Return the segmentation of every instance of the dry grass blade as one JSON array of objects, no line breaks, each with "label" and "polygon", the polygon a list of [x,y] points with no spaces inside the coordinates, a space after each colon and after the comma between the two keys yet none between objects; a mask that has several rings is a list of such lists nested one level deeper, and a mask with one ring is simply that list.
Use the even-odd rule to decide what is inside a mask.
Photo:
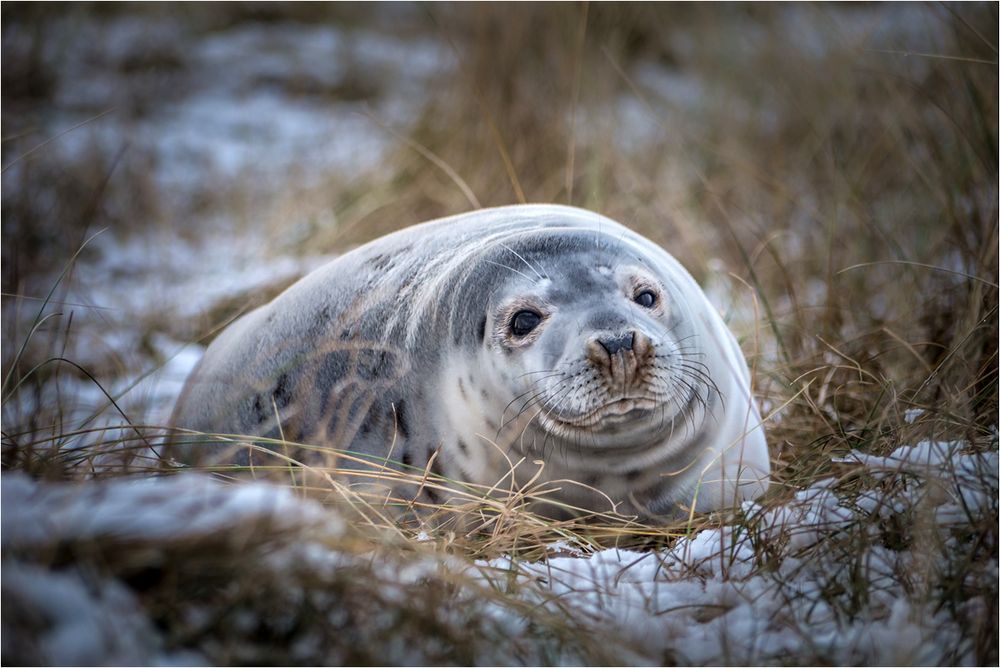
[{"label": "dry grass blade", "polygon": [[[998,239],[998,145],[997,8],[994,4],[764,5],[726,7],[669,3],[467,4],[432,12],[344,5],[191,5],[166,17],[155,4],[52,9],[31,3],[4,7],[4,150],[15,158],[3,167],[3,309],[4,663],[427,664],[997,664]],[[716,303],[747,355],[772,452],[773,488],[761,502],[664,526],[646,526],[613,511],[587,512],[554,502],[552,491],[578,481],[512,482],[535,463],[511,454],[508,475],[493,485],[471,485],[403,464],[394,441],[381,458],[281,438],[175,431],[161,425],[177,391],[164,371],[190,370],[202,345],[249,308],[288,287],[295,272],[257,281],[291,256],[339,252],[404,226],[475,208],[523,202],[573,202],[619,220],[674,253]],[[33,593],[42,581],[57,585],[120,622],[101,655],[53,660],[37,642],[60,617]],[[248,463],[183,467],[160,457],[166,440],[200,451],[243,450]],[[513,269],[532,281],[546,272],[511,254]],[[44,541],[11,543],[16,527],[38,530]],[[212,524],[212,508],[226,508],[231,525]],[[100,524],[125,509],[141,521]],[[103,112],[103,91],[114,91],[117,113]],[[353,125],[361,108],[381,129]],[[243,241],[267,248],[245,260]],[[92,227],[109,231],[78,245]]]}]

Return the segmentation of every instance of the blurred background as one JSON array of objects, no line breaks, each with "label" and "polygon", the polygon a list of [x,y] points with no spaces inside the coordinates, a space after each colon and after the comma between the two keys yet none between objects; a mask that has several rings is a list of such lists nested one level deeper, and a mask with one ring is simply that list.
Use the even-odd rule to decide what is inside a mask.
[{"label": "blurred background", "polygon": [[772,445],[787,480],[808,471],[812,454],[832,448],[887,447],[925,435],[962,437],[995,448],[997,411],[997,4],[650,4],[4,3],[2,15],[2,221],[4,466],[61,476],[78,466],[44,455],[40,433],[65,450],[101,424],[163,424],[184,377],[219,328],[339,252],[402,226],[475,208],[522,202],[569,202],[616,218],[665,246],[701,281],[742,340],[769,420]]}]

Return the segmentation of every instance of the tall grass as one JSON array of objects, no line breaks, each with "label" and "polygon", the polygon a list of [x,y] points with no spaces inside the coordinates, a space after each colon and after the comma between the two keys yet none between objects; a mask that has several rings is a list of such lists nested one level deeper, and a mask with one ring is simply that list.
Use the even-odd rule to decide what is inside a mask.
[{"label": "tall grass", "polygon": [[[335,252],[400,227],[471,208],[520,202],[561,202],[591,208],[623,222],[669,249],[718,297],[749,358],[772,449],[775,485],[763,505],[774,508],[819,479],[832,477],[845,495],[878,488],[890,496],[898,482],[867,477],[833,460],[854,450],[882,454],[919,441],[963,441],[969,451],[997,450],[998,396],[998,169],[997,6],[992,4],[874,7],[530,4],[426,7],[411,28],[446,44],[455,62],[412,127],[386,129],[400,141],[377,175],[356,183],[334,174],[317,190],[295,190],[302,202],[333,206],[338,225],[316,231],[301,246]],[[4,392],[3,467],[41,477],[78,478],[164,470],[148,443],[161,434],[155,428],[68,426],[51,388],[60,382],[55,367],[85,380],[93,373],[54,360],[73,327],[54,313],[58,292],[47,310],[4,296]],[[373,527],[396,550],[419,530],[431,530],[434,540],[423,548],[474,559],[509,554],[539,559],[556,539],[587,552],[604,546],[658,548],[698,529],[720,526],[722,517],[698,517],[671,527],[647,527],[611,515],[561,523],[538,517],[527,504],[546,491],[533,488],[498,498],[418,470],[392,474],[375,466],[370,474],[453,490],[453,503],[431,523],[407,524],[377,499],[335,484],[334,469],[320,470],[297,490],[353,509],[354,524],[368,537]],[[991,607],[968,627],[978,662],[996,662],[996,581],[963,579],[997,556],[995,503],[991,516],[972,518],[954,547],[931,542],[923,550],[948,557],[949,572],[931,574],[920,595],[949,610],[980,596]],[[44,241],[29,234],[31,198],[41,172],[28,169],[13,190],[5,181],[4,215],[23,222],[4,226],[4,293],[21,293]],[[110,188],[72,178],[53,194],[59,206],[82,214],[43,219],[71,239],[102,222],[100,200],[121,195],[112,162],[64,166],[75,174],[105,172]],[[798,556],[818,555],[846,569],[872,538],[871,526],[860,526]],[[869,605],[866,578],[832,571],[829,600],[848,618]],[[236,607],[288,593],[261,587],[252,566],[233,574]],[[918,509],[875,533],[880,541],[911,544],[929,519]],[[241,556],[224,549],[182,584],[197,592]],[[287,655],[243,654],[223,639],[209,655],[219,662],[288,660]],[[173,590],[159,583],[150,590],[156,619],[172,628]],[[418,627],[459,649],[471,641],[463,629]],[[381,661],[371,637],[340,657],[347,661]],[[787,557],[773,540],[759,542],[761,562]],[[466,663],[478,657],[470,644],[467,653],[433,655],[435,661]],[[341,604],[371,592],[347,577]],[[610,659],[589,641],[579,651],[586,662]],[[565,631],[574,644],[586,637],[583,626]],[[232,639],[225,624],[200,631]],[[154,194],[130,202],[148,212]],[[232,303],[216,314],[220,323],[234,313]],[[406,612],[417,627],[425,608]],[[195,545],[183,557],[201,556],[204,546]],[[806,652],[794,660],[823,660]],[[752,531],[754,517],[739,519]]]}]

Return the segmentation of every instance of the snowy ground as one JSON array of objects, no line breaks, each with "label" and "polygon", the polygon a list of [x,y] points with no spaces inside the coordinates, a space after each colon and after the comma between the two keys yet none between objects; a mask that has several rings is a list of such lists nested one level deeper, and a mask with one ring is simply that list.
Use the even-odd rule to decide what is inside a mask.
[{"label": "snowy ground", "polygon": [[[534,563],[505,558],[470,563],[439,553],[428,553],[399,569],[365,556],[377,573],[360,585],[384,603],[375,610],[376,625],[389,625],[396,609],[408,601],[385,596],[396,587],[449,572],[467,579],[467,589],[483,582],[508,596],[503,604],[478,595],[462,607],[470,625],[485,620],[515,633],[520,623],[517,600],[599,630],[623,663],[756,664],[815,659],[837,664],[876,665],[973,665],[976,657],[962,625],[980,620],[989,604],[980,597],[964,601],[956,614],[938,608],[933,591],[956,553],[963,551],[961,529],[996,510],[997,455],[965,455],[963,444],[924,442],[883,457],[855,456],[847,463],[890,485],[889,494],[846,494],[832,477],[798,493],[794,501],[769,510],[747,503],[744,523],[703,530],[660,552],[638,552],[610,549],[589,554],[568,543],[552,544],[552,557]],[[171,546],[248,539],[246,532],[277,538],[267,553],[264,575],[295,590],[303,570],[321,579],[328,570],[358,565],[358,558],[335,547],[346,529],[336,514],[283,488],[257,483],[228,487],[199,476],[80,485],[38,483],[11,472],[3,476],[3,601],[20,609],[24,626],[4,630],[5,651],[30,639],[34,659],[53,664],[121,663],[162,665],[205,660],[189,650],[171,650],[136,594],[116,578],[69,568],[50,570],[44,566],[58,551],[103,545],[112,562],[171,550]],[[571,663],[581,658],[541,642],[527,658],[511,647],[494,647],[476,663],[514,664],[547,658]],[[927,530],[904,546],[889,544],[885,526],[915,513],[927,518]],[[431,650],[417,642],[382,657],[406,663],[426,660]],[[965,574],[982,587],[998,574],[995,560]],[[865,604],[850,612],[859,582],[865,583]],[[310,662],[326,662],[331,654],[303,656]],[[247,558],[259,558],[250,538]],[[22,636],[25,626],[38,635]],[[290,640],[308,646],[307,637]]]},{"label": "snowy ground", "polygon": [[[768,510],[746,504],[747,525],[704,530],[657,554],[607,550],[586,559],[563,557],[519,567],[526,576],[540,578],[563,603],[613,623],[648,656],[672,656],[682,664],[766,664],[801,655],[804,642],[814,654],[835,664],[900,665],[966,664],[975,662],[956,620],[937,611],[933,603],[916,600],[904,585],[904,574],[916,576],[947,567],[947,559],[919,553],[919,549],[894,549],[881,545],[872,516],[887,520],[913,511],[919,506],[933,517],[932,525],[947,549],[956,549],[950,531],[982,516],[996,500],[997,456],[964,456],[961,443],[928,443],[902,447],[888,458],[858,456],[854,459],[876,477],[914,476],[893,495],[851,497],[837,492],[832,477],[798,493],[792,503]],[[871,589],[867,609],[850,619],[829,595],[830,582],[841,573],[845,590],[855,586],[851,578],[861,578]],[[822,543],[854,530],[867,534],[868,542],[855,556],[861,572],[846,569],[843,553]],[[774,571],[761,569],[762,545],[784,545]],[[976,599],[965,602],[970,619],[986,609],[986,600]],[[987,563],[977,577],[996,577],[997,563]],[[943,493],[929,500],[930,488],[941,484]]]},{"label": "snowy ground", "polygon": [[[524,620],[548,613],[582,629],[622,663],[722,664],[808,662],[884,665],[975,663],[969,630],[982,622],[991,604],[973,595],[949,610],[940,591],[949,586],[996,592],[997,562],[975,554],[965,529],[997,516],[996,432],[986,454],[962,442],[926,441],[903,446],[885,458],[856,453],[837,463],[837,476],[821,480],[782,506],[745,505],[740,522],[697,532],[660,551],[588,550],[578,544],[553,543],[550,557],[533,563],[506,557],[472,563],[434,550],[435,539],[413,560],[359,556],[344,545],[346,526],[336,514],[283,488],[256,483],[226,486],[198,476],[78,483],[39,482],[12,471],[2,476],[3,603],[18,616],[4,616],[3,654],[49,664],[179,664],[208,662],[226,654],[200,650],[165,631],[137,574],[185,567],[182,557],[217,550],[255,560],[256,575],[297,605],[315,595],[313,580],[333,586],[339,570],[362,573],[350,586],[378,604],[358,632],[396,634],[394,611],[407,609],[424,586],[445,590],[457,616],[448,623],[484,634],[466,663],[572,663],[596,656],[568,647]],[[365,115],[370,111],[389,124],[411,122],[432,89],[432,76],[454,67],[441,43],[293,24],[239,25],[177,48],[191,38],[179,23],[116,19],[103,24],[65,21],[63,52],[73,54],[53,94],[58,103],[40,121],[50,137],[110,108],[132,110],[99,118],[49,144],[43,159],[57,165],[85,162],[93,149],[113,154],[124,144],[145,160],[164,224],[107,229],[92,240],[57,308],[76,317],[66,356],[87,367],[124,369],[105,388],[136,423],[161,424],[203,349],[190,341],[196,318],[223,300],[294,279],[330,258],[272,243],[265,224],[278,216],[309,216],[289,204],[288,183],[304,189],[323,187],[311,175],[361,178],[385,156],[390,138]],[[43,396],[17,394],[2,407],[7,425],[58,400],[69,424],[120,425],[114,410],[85,423],[107,398],[93,382],[68,374],[47,387]],[[358,659],[315,633],[342,624],[334,602],[322,622],[280,637],[303,663],[335,663]],[[649,67],[636,71],[637,80],[683,108],[704,96],[699,82]],[[382,662],[434,662],[433,638],[415,631],[402,642],[382,644]],[[178,61],[176,72],[162,81],[130,81],[123,64],[151,54]],[[254,192],[238,194],[242,213],[229,215],[189,204],[235,183]],[[210,628],[211,604],[177,602],[185,627]],[[753,319],[745,302],[738,312],[728,283],[708,290],[735,319]],[[238,625],[251,635],[271,609],[248,607]],[[369,88],[374,104],[344,101],[329,92]],[[17,188],[24,174],[4,156],[3,188]],[[136,109],[143,85],[159,91],[153,108]],[[966,554],[972,555],[960,583],[949,580],[951,569]],[[652,131],[647,120],[633,123],[636,144]],[[31,320],[37,307],[26,301],[18,307]],[[166,95],[180,80],[188,95]],[[303,69],[302,60],[327,65]],[[336,226],[331,218],[309,224]],[[457,592],[443,585],[462,581]]]},{"label": "snowy ground", "polygon": [[[31,277],[21,290],[32,299],[19,302],[4,298],[4,318],[30,322],[39,310],[72,319],[73,329],[61,354],[88,369],[110,370],[120,377],[105,388],[137,423],[163,424],[184,378],[199,358],[202,347],[187,342],[208,334],[197,319],[220,303],[292,281],[331,258],[296,246],[314,227],[337,227],[327,207],[317,210],[296,195],[322,187],[325,178],[362,179],[384,156],[394,140],[383,128],[413,121],[423,106],[430,77],[449,72],[450,60],[441,44],[418,39],[403,39],[369,31],[292,23],[245,23],[201,35],[179,19],[121,15],[106,19],[66,16],[49,25],[54,34],[42,57],[59,73],[46,106],[30,119],[34,136],[49,137],[41,151],[36,138],[5,150],[3,184],[8,193],[33,188],[41,192],[25,205],[44,214],[59,195],[38,174],[91,170],[96,156],[117,156],[108,174],[129,173],[125,182],[138,192],[109,194],[108,209],[116,207],[112,196],[137,198],[140,191],[154,193],[147,221],[120,220],[102,229],[90,229],[78,242],[83,249],[71,263]],[[63,405],[69,422],[84,419],[107,400],[93,383],[69,377],[43,397],[16,396],[3,407],[9,423],[60,397],[75,397],[78,405]],[[8,206],[3,224],[8,235],[34,223],[28,212]],[[153,77],[130,63],[164,62]],[[41,300],[68,266],[51,305]],[[23,34],[10,30],[8,49],[15,54]],[[282,219],[280,241],[269,238],[277,217]],[[359,88],[359,100],[344,95],[344,88]],[[19,157],[32,151],[33,164]]]}]

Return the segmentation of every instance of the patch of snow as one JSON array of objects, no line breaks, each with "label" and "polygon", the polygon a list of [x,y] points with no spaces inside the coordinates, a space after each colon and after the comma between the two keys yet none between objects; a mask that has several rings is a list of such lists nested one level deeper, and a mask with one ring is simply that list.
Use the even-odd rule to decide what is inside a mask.
[{"label": "patch of snow", "polygon": [[[260,483],[224,485],[202,476],[186,474],[142,481],[112,480],[74,484],[36,482],[23,475],[5,473],[0,478],[3,513],[2,537],[4,602],[17,601],[21,617],[3,616],[4,643],[17,634],[17,619],[55,619],[56,623],[30,630],[23,636],[66,664],[169,664],[201,662],[195,655],[162,654],[160,640],[138,598],[122,583],[99,576],[103,564],[83,561],[80,568],[98,572],[87,574],[85,591],[77,585],[76,571],[49,569],[49,557],[57,548],[104,549],[114,555],[117,545],[140,560],[182,544],[210,551],[217,542],[242,545],[280,600],[266,611],[268,627],[288,631],[304,663],[337,663],[316,653],[353,642],[319,642],[310,626],[296,633],[295,608],[308,603],[311,616],[322,609],[335,627],[361,613],[369,633],[390,642],[378,646],[379,656],[391,664],[425,663],[422,652],[440,651],[434,634],[420,647],[421,638],[399,636],[394,622],[421,607],[412,600],[427,582],[460,584],[468,563],[451,555],[427,553],[400,559],[337,549],[344,525],[339,515],[286,489]],[[506,664],[514,656],[537,657],[527,663],[539,663],[550,650],[519,637],[531,631],[523,615],[487,596],[477,587],[455,593],[462,600],[437,613],[437,621],[460,631],[471,625],[497,637],[478,646],[476,664]],[[229,630],[252,636],[260,626],[262,609],[249,604],[227,612]],[[190,628],[211,628],[219,614],[198,601],[189,607],[178,606]],[[370,590],[371,609],[344,611],[340,593],[345,585],[362,596]],[[574,663],[573,658],[554,648],[563,663]],[[33,656],[25,648],[18,648],[15,657]],[[260,540],[263,548],[254,551],[254,540]],[[355,574],[363,575],[344,585]]]},{"label": "patch of snow", "polygon": [[706,89],[706,79],[690,71],[685,72],[664,68],[660,63],[642,62],[636,66],[634,74],[637,83],[653,92],[670,109],[678,108],[688,112],[695,112],[709,106],[709,93]]},{"label": "patch of snow", "polygon": [[231,234],[219,229],[215,234],[205,234],[195,242],[188,241],[173,233],[152,231],[146,235],[122,238],[112,233],[105,233],[95,238],[91,245],[100,258],[77,266],[72,295],[74,300],[91,300],[129,319],[155,314],[167,314],[182,319],[196,316],[225,298],[250,292],[261,287],[297,278],[330,260],[331,256],[269,256],[261,239]]},{"label": "patch of snow", "polygon": [[559,540],[546,546],[547,551],[551,553],[581,557],[585,554],[582,550],[576,547],[563,540]]},{"label": "patch of snow", "polygon": [[899,473],[905,473],[931,480],[936,483],[934,491],[940,493],[923,495],[920,500],[924,505],[934,508],[936,524],[942,527],[965,524],[984,510],[997,503],[996,492],[1000,485],[1000,455],[995,452],[970,454],[966,452],[968,445],[963,442],[928,441],[920,442],[914,446],[902,446],[888,456],[883,457],[857,452],[835,461],[864,464],[876,476],[883,477]]},{"label": "patch of snow", "polygon": [[[32,121],[37,133],[10,148],[14,156],[46,138],[59,136],[31,158],[63,173],[68,166],[93,164],[95,157],[110,159],[128,149],[114,176],[127,172],[154,195],[157,220],[109,229],[96,237],[75,264],[65,302],[48,308],[64,312],[58,323],[74,322],[63,356],[92,371],[135,423],[164,423],[183,381],[200,354],[198,345],[184,346],[179,340],[194,340],[209,332],[193,330],[200,315],[227,299],[298,278],[331,258],[299,256],[299,249],[275,248],[268,225],[288,218],[280,203],[299,190],[320,186],[333,175],[355,179],[380,161],[394,140],[364,114],[370,113],[395,126],[417,119],[432,89],[427,83],[454,67],[453,56],[440,40],[404,37],[331,25],[239,23],[222,31],[201,33],[182,19],[125,14],[100,17],[75,11],[46,24],[54,39],[44,40],[42,57],[56,74],[52,99]],[[98,386],[69,374],[41,397],[17,396],[4,405],[5,420],[29,415],[41,406],[60,407],[60,418],[73,428],[110,404]],[[4,190],[14,192],[23,187],[23,161],[4,171]],[[32,191],[39,210],[53,209],[56,191],[41,186]],[[333,227],[337,221],[329,213],[309,220]],[[45,292],[50,285],[43,276],[27,293]],[[98,426],[122,421],[112,408]],[[301,226],[292,220],[281,239],[290,239]],[[5,301],[4,318],[11,317],[11,302]],[[5,220],[14,231],[19,223],[16,217]],[[18,49],[19,37],[5,34]],[[58,134],[91,118],[79,128]],[[102,207],[118,206],[110,198]]]},{"label": "patch of snow", "polygon": [[[428,81],[454,67],[448,50],[438,40],[398,38],[368,31],[348,31],[335,26],[282,22],[271,24],[246,23],[203,36],[176,20],[151,21],[128,16],[97,19],[77,15],[54,28],[66,34],[52,112],[44,118],[52,134],[111,108],[112,114],[64,136],[52,147],[54,159],[68,163],[96,145],[112,154],[125,145],[152,156],[151,175],[162,193],[182,197],[204,188],[207,174],[216,185],[238,179],[251,179],[264,188],[292,171],[301,185],[312,177],[318,184],[330,170],[355,175],[376,165],[393,140],[365,116],[369,110],[386,122],[397,124],[415,120],[429,91]],[[338,93],[340,87],[363,86],[356,101]],[[157,69],[148,71],[130,64],[146,62]]]},{"label": "patch of snow", "polygon": [[[557,605],[603,624],[611,624],[648,658],[668,656],[689,664],[755,664],[775,662],[783,656],[801,656],[805,645],[825,660],[841,664],[904,665],[952,662],[951,650],[962,647],[964,663],[971,660],[972,647],[961,641],[963,634],[955,619],[932,605],[909,596],[900,579],[900,572],[915,577],[926,557],[911,551],[895,551],[870,542],[858,546],[862,573],[853,573],[823,546],[845,530],[865,530],[869,512],[906,512],[924,499],[930,481],[907,489],[887,506],[884,495],[861,496],[855,504],[837,492],[832,477],[798,493],[792,502],[768,510],[748,501],[743,508],[747,523],[705,530],[679,540],[673,547],[651,554],[608,549],[586,558],[557,556],[540,563],[518,562],[508,558],[479,562],[484,571],[514,572],[526,582],[541,582],[554,599],[538,601],[540,605]],[[964,503],[973,516],[997,495],[997,453],[960,454],[963,444],[924,443],[900,448],[887,458],[857,454],[850,460],[867,464],[875,471],[911,466],[926,477],[928,464],[934,469],[933,479],[956,477],[964,491],[941,502],[934,517],[940,532],[952,523],[971,520],[968,512],[957,513]],[[828,587],[839,577],[862,577],[872,601],[861,616],[846,618],[829,603]],[[780,549],[783,556],[774,572],[760,568],[760,546]],[[855,585],[848,579],[842,584],[847,592]]]},{"label": "patch of snow", "polygon": [[55,572],[45,568],[5,559],[3,563],[2,593],[4,606],[17,611],[18,622],[9,627],[5,618],[3,640],[5,657],[17,647],[16,656],[33,658],[41,665],[203,665],[204,659],[190,652],[164,652],[163,641],[149,620],[135,594],[116,580],[85,575],[71,571]]},{"label": "patch of snow", "polygon": [[100,484],[64,485],[43,485],[21,474],[4,473],[0,484],[3,512],[0,518],[0,542],[5,550],[22,551],[62,541],[79,541],[108,539],[161,540],[211,534],[238,524],[283,527],[317,525],[337,535],[343,528],[338,518],[315,502],[302,500],[288,488],[261,483],[224,485],[205,476],[190,474],[153,478],[108,480]]},{"label": "patch of snow", "polygon": [[159,354],[166,360],[163,365],[142,376],[129,388],[119,393],[121,404],[130,408],[135,407],[144,417],[143,422],[152,425],[167,425],[174,405],[182,390],[187,378],[203,356],[205,347],[195,344],[182,344],[162,335],[154,337],[153,343]]},{"label": "patch of snow", "polygon": [[[698,531],[655,553],[605,548],[588,556],[562,541],[551,544],[547,560],[527,562],[506,556],[470,565],[453,555],[431,553],[415,556],[404,563],[366,559],[383,601],[405,607],[410,587],[449,572],[473,575],[501,592],[516,592],[524,603],[603,630],[628,664],[658,664],[666,659],[693,664],[768,664],[789,656],[815,658],[839,664],[901,665],[971,662],[973,650],[955,616],[908,589],[943,567],[940,553],[921,551],[917,545],[892,549],[878,541],[876,516],[887,518],[919,508],[942,480],[959,480],[962,491],[935,499],[934,532],[953,542],[948,525],[962,517],[952,511],[966,505],[968,522],[997,502],[996,452],[972,453],[965,444],[925,441],[883,457],[854,453],[844,461],[865,467],[871,475],[908,481],[887,493],[845,494],[835,478],[822,479],[784,504],[769,508],[750,501],[742,506],[743,522]],[[44,607],[45,596],[67,596],[75,610],[99,605],[84,598],[67,574],[19,563],[20,556],[46,550],[56,543],[117,540],[173,541],[266,526],[309,531],[309,535],[340,536],[344,522],[316,503],[298,498],[292,491],[260,483],[224,485],[195,474],[143,480],[112,480],[80,485],[41,483],[9,472],[0,478],[5,593],[9,574],[31,573],[13,586],[35,607]],[[321,541],[294,541],[264,559],[275,573],[304,570],[328,578],[356,561]],[[105,640],[117,624],[88,611],[79,615],[81,626],[68,626],[52,646],[66,648],[58,657],[77,659],[104,652],[117,656]],[[479,599],[470,589],[468,605],[456,608],[454,624],[469,623],[463,615],[484,615],[515,638],[527,630],[526,619],[496,601]],[[860,580],[868,603],[848,615],[844,609]],[[968,575],[981,583],[996,582],[995,560]],[[139,631],[132,635],[140,650],[156,654],[157,639]],[[133,606],[128,591],[113,595],[103,586],[91,595]],[[388,656],[408,656],[406,646],[387,648]],[[499,647],[493,661],[512,661]],[[140,657],[130,644],[121,656]],[[301,651],[308,655],[309,640],[303,637]],[[133,615],[142,627],[142,612]]]}]

